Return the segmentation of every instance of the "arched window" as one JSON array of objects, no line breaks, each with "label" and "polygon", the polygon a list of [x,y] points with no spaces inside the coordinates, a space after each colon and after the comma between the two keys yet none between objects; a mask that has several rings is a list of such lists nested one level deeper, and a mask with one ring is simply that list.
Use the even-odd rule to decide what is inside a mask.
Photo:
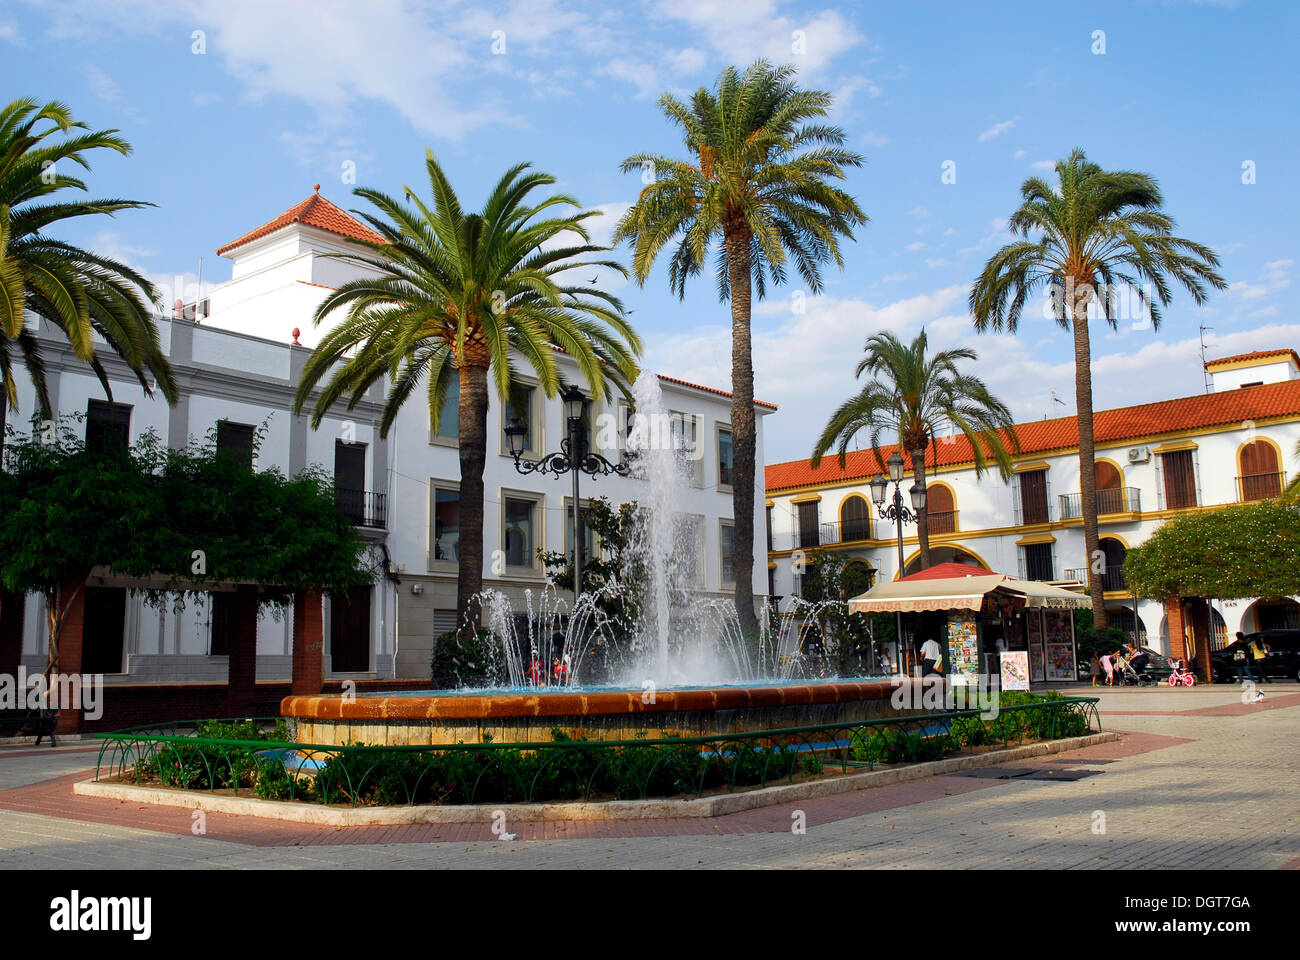
[{"label": "arched window", "polygon": [[1250,501],[1279,497],[1282,489],[1282,477],[1279,467],[1276,449],[1269,443],[1262,440],[1256,440],[1244,445],[1239,452],[1239,465],[1240,473],[1238,481],[1241,500]]},{"label": "arched window", "polygon": [[1112,463],[1105,461],[1098,461],[1094,464],[1096,483],[1098,515],[1124,512],[1127,508],[1125,502],[1122,477],[1118,468]]},{"label": "arched window", "polygon": [[841,540],[845,542],[870,539],[870,515],[867,501],[863,496],[854,495],[847,498],[840,507]]},{"label": "arched window", "polygon": [[1108,591],[1115,590],[1127,590],[1127,585],[1124,575],[1123,566],[1127,551],[1122,542],[1113,538],[1101,538],[1099,546],[1105,555],[1105,568],[1102,574],[1103,589]]},{"label": "arched window", "polygon": [[929,520],[929,530],[930,534],[954,532],[956,528],[956,514],[954,500],[951,489],[944,485],[927,486],[927,496],[926,509]]}]

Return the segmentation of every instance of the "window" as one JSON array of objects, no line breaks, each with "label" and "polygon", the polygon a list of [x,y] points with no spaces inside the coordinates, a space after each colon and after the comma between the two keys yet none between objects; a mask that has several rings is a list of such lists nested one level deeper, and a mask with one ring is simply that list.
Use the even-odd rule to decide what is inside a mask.
[{"label": "window", "polygon": [[[585,501],[580,508],[579,520],[581,524],[582,543],[583,547],[582,552],[584,563],[590,560],[595,554],[594,530],[588,524],[586,519],[589,511],[589,506]],[[563,550],[566,556],[571,556],[573,547],[573,508],[571,500],[566,500],[565,507],[565,517],[563,535]]]},{"label": "window", "polygon": [[1163,489],[1166,508],[1173,509],[1192,507],[1196,506],[1198,501],[1195,477],[1195,467],[1192,450],[1182,450],[1160,454],[1163,477]]},{"label": "window", "polygon": [[502,452],[508,454],[510,450],[509,438],[505,433],[505,427],[509,425],[513,419],[518,418],[525,428],[523,450],[527,453],[534,453],[538,450],[536,429],[534,429],[533,404],[534,387],[523,386],[511,391],[511,400],[505,403],[503,410],[501,441],[502,445]]},{"label": "window", "polygon": [[846,499],[840,508],[841,532],[841,540],[845,542],[870,539],[870,521],[869,510],[866,499],[860,496],[855,495]]},{"label": "window", "polygon": [[1283,477],[1279,469],[1276,449],[1270,444],[1259,439],[1243,445],[1239,454],[1239,464],[1240,468],[1239,487],[1240,496],[1243,501],[1251,501],[1280,497]]},{"label": "window", "polygon": [[361,586],[330,595],[330,662],[332,673],[353,673],[366,672],[370,669],[371,587]]},{"label": "window", "polygon": [[455,562],[459,561],[459,490],[447,487],[439,487],[431,485],[433,492],[433,522],[431,559],[435,561]]},{"label": "window", "polygon": [[1022,546],[1023,554],[1023,571],[1025,579],[1037,581],[1050,581],[1055,579],[1053,557],[1053,545],[1050,541],[1045,543],[1027,544]]},{"label": "window", "polygon": [[682,588],[703,586],[704,569],[699,560],[704,554],[704,521],[702,516],[691,514],[675,514],[674,519],[674,566],[678,585]]},{"label": "window", "polygon": [[766,539],[767,551],[773,551],[773,506],[767,506],[765,511],[766,517]]},{"label": "window", "polygon": [[365,472],[366,444],[336,440],[334,472],[337,502],[341,512],[356,524],[364,524],[366,517]]},{"label": "window", "polygon": [[122,674],[126,618],[126,589],[111,587],[85,587],[81,667],[83,674]]},{"label": "window", "polygon": [[507,566],[533,568],[535,564],[535,523],[536,503],[532,500],[510,497],[505,497],[504,504],[503,548],[505,552]]},{"label": "window", "polygon": [[1114,464],[1104,461],[1099,461],[1094,464],[1098,513],[1100,515],[1118,513],[1128,509],[1122,483],[1122,477],[1119,470]]},{"label": "window", "polygon": [[956,531],[956,513],[951,489],[943,485],[927,486],[927,498],[926,509],[928,516],[930,534],[948,533]]},{"label": "window", "polygon": [[798,544],[800,548],[816,547],[820,545],[819,530],[818,501],[801,502],[796,504],[798,525]]},{"label": "window", "polygon": [[731,431],[727,429],[719,429],[718,434],[719,486],[730,486],[733,482],[734,463],[733,456],[733,440]]},{"label": "window", "polygon": [[251,470],[253,465],[255,427],[250,425],[221,420],[217,424],[216,446],[218,454],[229,456],[246,469]]},{"label": "window", "polygon": [[775,597],[775,567],[768,567],[768,597]]},{"label": "window", "polygon": [[734,567],[734,522],[725,520],[720,522],[720,547],[721,569],[721,581],[723,585],[733,585],[735,580]]},{"label": "window", "polygon": [[457,441],[459,422],[458,416],[459,396],[459,378],[453,374],[440,409],[439,423],[435,438],[446,441]]},{"label": "window", "polygon": [[86,432],[86,447],[90,452],[99,453],[125,449],[129,444],[129,431],[132,406],[102,401],[88,400]]},{"label": "window", "polygon": [[1025,524],[1045,523],[1049,521],[1048,509],[1047,470],[1033,470],[1018,474],[1021,514],[1020,523]]},{"label": "window", "polygon": [[702,468],[704,451],[700,449],[698,441],[699,430],[697,417],[691,414],[670,413],[671,442],[682,467],[683,476],[696,486],[701,486],[703,482]]}]

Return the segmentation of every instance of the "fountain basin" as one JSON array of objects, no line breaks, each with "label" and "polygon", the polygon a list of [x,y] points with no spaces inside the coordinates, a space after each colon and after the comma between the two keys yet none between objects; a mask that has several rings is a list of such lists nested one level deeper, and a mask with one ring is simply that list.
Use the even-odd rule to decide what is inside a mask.
[{"label": "fountain basin", "polygon": [[296,742],[317,744],[426,745],[457,743],[549,742],[556,727],[571,737],[598,740],[701,736],[867,720],[920,712],[894,708],[890,699],[899,682],[890,680],[841,680],[831,681],[672,688],[650,692],[631,689],[488,690],[479,692],[439,691],[347,697],[339,695],[293,696],[283,699],[280,713],[291,722]]}]

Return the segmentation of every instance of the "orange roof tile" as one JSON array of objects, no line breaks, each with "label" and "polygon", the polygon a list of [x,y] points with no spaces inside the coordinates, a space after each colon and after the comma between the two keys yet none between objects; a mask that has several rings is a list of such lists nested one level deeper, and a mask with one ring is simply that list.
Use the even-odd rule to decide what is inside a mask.
[{"label": "orange roof tile", "polygon": [[[1095,412],[1094,418],[1095,442],[1102,444],[1173,432],[1300,414],[1300,379]],[[821,483],[865,479],[883,471],[870,449],[847,453],[845,470],[840,469],[837,456],[828,454],[815,471],[806,459],[769,465],[764,469],[767,492]],[[1078,424],[1074,416],[1016,424],[1021,447],[1019,458],[1078,447]],[[971,446],[963,436],[937,439],[927,458],[928,465],[955,466],[973,462]],[[880,447],[882,463],[894,452],[894,445]]]},{"label": "orange roof tile", "polygon": [[216,254],[221,256],[252,241],[268,235],[293,223],[299,223],[347,238],[382,243],[384,238],[336,205],[319,195],[319,183],[312,195],[283,213],[237,239],[217,249]]},{"label": "orange roof tile", "polygon": [[1285,356],[1289,356],[1295,367],[1300,368],[1300,358],[1294,349],[1275,349],[1277,350],[1258,351],[1210,360],[1205,362],[1206,369],[1212,369],[1217,366],[1241,361]]},{"label": "orange roof tile", "polygon": [[[716,388],[705,386],[662,374],[657,374],[660,380],[700,390],[729,398],[732,397],[732,393]],[[774,410],[778,409],[777,405],[772,403],[755,399],[755,406],[761,406]]]}]

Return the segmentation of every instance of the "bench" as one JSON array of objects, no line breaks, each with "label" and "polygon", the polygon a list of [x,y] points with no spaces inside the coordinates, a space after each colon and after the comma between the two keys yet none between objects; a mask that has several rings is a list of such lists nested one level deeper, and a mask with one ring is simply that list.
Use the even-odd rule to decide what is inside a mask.
[{"label": "bench", "polygon": [[0,709],[0,736],[36,736],[35,745],[39,745],[42,739],[48,737],[51,746],[57,746],[54,733],[58,720],[57,710],[33,708],[18,708]]}]

